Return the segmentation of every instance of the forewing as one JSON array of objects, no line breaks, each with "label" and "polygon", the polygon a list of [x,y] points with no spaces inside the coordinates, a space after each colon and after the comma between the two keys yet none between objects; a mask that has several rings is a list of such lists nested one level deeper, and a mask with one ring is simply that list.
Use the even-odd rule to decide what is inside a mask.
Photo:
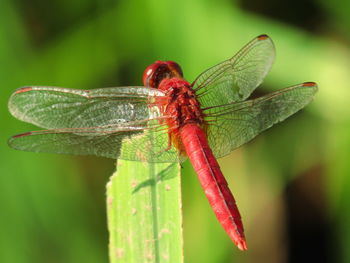
[{"label": "forewing", "polygon": [[134,121],[157,118],[161,116],[156,106],[152,106],[148,104],[151,98],[165,95],[160,91],[155,89],[143,87],[124,87],[108,88],[89,90],[78,90],[65,88],[51,87],[24,87],[16,91],[10,98],[8,106],[12,115],[21,120],[48,129],[75,128],[82,128],[93,127],[117,124],[123,124]]},{"label": "forewing", "polygon": [[209,144],[213,151],[214,155],[218,158],[226,155],[236,148],[251,140],[260,133],[270,127],[274,124],[284,120],[304,107],[311,101],[317,90],[317,84],[312,82],[305,83],[283,89],[256,99],[211,108],[206,110],[205,113],[207,116],[206,120],[208,123],[207,133]]},{"label": "forewing", "polygon": [[194,81],[193,85],[201,105],[205,108],[244,100],[250,95],[257,86],[259,86],[270,69],[274,60],[275,54],[274,46],[272,40],[266,35],[260,35],[254,39],[241,49],[235,56],[205,71]]},{"label": "forewing", "polygon": [[[167,126],[158,124],[168,116],[162,116],[157,106],[153,103],[157,97],[165,96],[162,92],[155,89],[143,87],[127,87],[107,88],[91,90],[78,90],[54,87],[25,87],[16,91],[9,100],[9,108],[12,115],[19,119],[50,130],[29,132],[13,136],[9,141],[9,145],[13,148],[27,151],[100,156],[110,158],[154,162],[170,162],[181,161],[182,157],[177,155],[177,151],[174,147],[168,148],[168,139]],[[122,142],[124,147],[121,153]]]},{"label": "forewing", "polygon": [[[29,132],[13,136],[8,142],[11,147],[15,149],[27,151],[82,155],[93,155],[116,159],[121,159],[137,161],[158,162],[173,162],[182,161],[181,156],[178,156],[177,150],[173,147],[167,150],[168,146],[168,136],[166,127],[159,125],[155,119],[150,121],[141,121],[128,126],[112,125],[101,127],[79,128],[57,129]],[[123,151],[120,150],[123,143]]]}]

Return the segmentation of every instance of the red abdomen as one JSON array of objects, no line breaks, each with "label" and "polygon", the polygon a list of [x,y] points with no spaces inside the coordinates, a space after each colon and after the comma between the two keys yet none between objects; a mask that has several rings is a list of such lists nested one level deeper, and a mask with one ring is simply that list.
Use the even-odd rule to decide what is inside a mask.
[{"label": "red abdomen", "polygon": [[205,133],[199,125],[195,123],[189,123],[180,128],[179,135],[181,137],[183,145],[193,167],[197,174],[210,204],[217,218],[229,236],[239,249],[243,250],[247,249],[241,217],[236,204],[235,200],[221,171],[219,165],[208,144]]}]

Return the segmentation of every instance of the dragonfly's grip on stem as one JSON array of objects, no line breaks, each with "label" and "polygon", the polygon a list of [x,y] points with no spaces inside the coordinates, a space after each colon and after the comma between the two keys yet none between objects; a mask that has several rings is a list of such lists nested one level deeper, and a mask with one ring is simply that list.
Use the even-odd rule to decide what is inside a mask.
[{"label": "dragonfly's grip on stem", "polygon": [[219,165],[208,144],[205,133],[199,125],[192,123],[194,124],[187,124],[181,128],[180,133],[186,152],[190,159],[194,169],[198,176],[201,184],[217,218],[234,243],[236,244],[239,249],[243,250],[247,249],[242,221],[235,200],[221,171]]}]

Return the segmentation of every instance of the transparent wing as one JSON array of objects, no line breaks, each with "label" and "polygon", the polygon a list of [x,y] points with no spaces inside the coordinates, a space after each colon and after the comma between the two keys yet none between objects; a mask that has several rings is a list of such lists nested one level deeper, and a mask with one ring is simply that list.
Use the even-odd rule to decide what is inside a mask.
[{"label": "transparent wing", "polygon": [[309,82],[286,88],[256,99],[209,108],[204,111],[207,116],[206,120],[208,123],[207,134],[209,143],[214,154],[218,158],[227,155],[234,149],[249,141],[263,131],[275,124],[285,119],[298,111],[307,105],[312,99],[317,90],[317,83]]},{"label": "transparent wing", "polygon": [[160,114],[156,106],[150,107],[149,102],[150,97],[165,96],[162,92],[155,89],[143,87],[123,87],[107,88],[91,90],[78,90],[65,88],[51,87],[25,87],[17,90],[10,98],[8,106],[12,115],[21,120],[48,129],[73,128],[95,127],[100,126],[126,123],[132,121],[159,118]]},{"label": "transparent wing", "polygon": [[275,50],[272,40],[266,35],[260,35],[254,39],[241,49],[235,56],[205,71],[194,81],[193,86],[195,90],[202,107],[210,107],[245,100],[253,91],[258,86],[259,86],[270,69],[274,60],[275,54]]},{"label": "transparent wing", "polygon": [[[112,158],[153,162],[169,162],[182,161],[183,157],[178,155],[177,150],[172,146],[169,150],[167,127],[159,124],[161,120],[165,120],[168,116],[162,116],[157,106],[152,101],[165,95],[160,91],[155,89],[143,87],[121,87],[90,90],[78,90],[54,87],[24,87],[16,91],[9,100],[9,108],[12,115],[23,121],[31,123],[50,130],[29,132],[13,136],[9,141],[9,145],[13,148],[27,151],[100,156]],[[123,152],[120,151],[123,142]]]},{"label": "transparent wing", "polygon": [[[136,161],[159,162],[174,162],[183,161],[184,157],[179,155],[177,151],[174,147],[168,149],[168,135],[166,127],[159,125],[158,121],[154,120],[148,121],[140,121],[132,123],[128,123],[128,125],[111,125],[99,127],[56,129],[28,132],[14,136],[9,139],[8,143],[12,148],[25,151],[54,153],[84,155],[93,155],[116,159],[116,158]],[[120,150],[123,144],[123,151]]]}]

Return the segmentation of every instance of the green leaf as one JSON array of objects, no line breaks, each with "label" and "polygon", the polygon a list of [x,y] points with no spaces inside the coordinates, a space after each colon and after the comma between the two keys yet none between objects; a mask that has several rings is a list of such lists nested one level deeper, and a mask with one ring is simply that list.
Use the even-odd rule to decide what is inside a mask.
[{"label": "green leaf", "polygon": [[183,262],[182,214],[181,213],[181,193],[180,170],[179,164],[134,162],[130,161],[118,160],[117,171],[111,178],[107,186],[107,202],[108,226],[110,234],[109,253],[111,263],[118,262]]}]

